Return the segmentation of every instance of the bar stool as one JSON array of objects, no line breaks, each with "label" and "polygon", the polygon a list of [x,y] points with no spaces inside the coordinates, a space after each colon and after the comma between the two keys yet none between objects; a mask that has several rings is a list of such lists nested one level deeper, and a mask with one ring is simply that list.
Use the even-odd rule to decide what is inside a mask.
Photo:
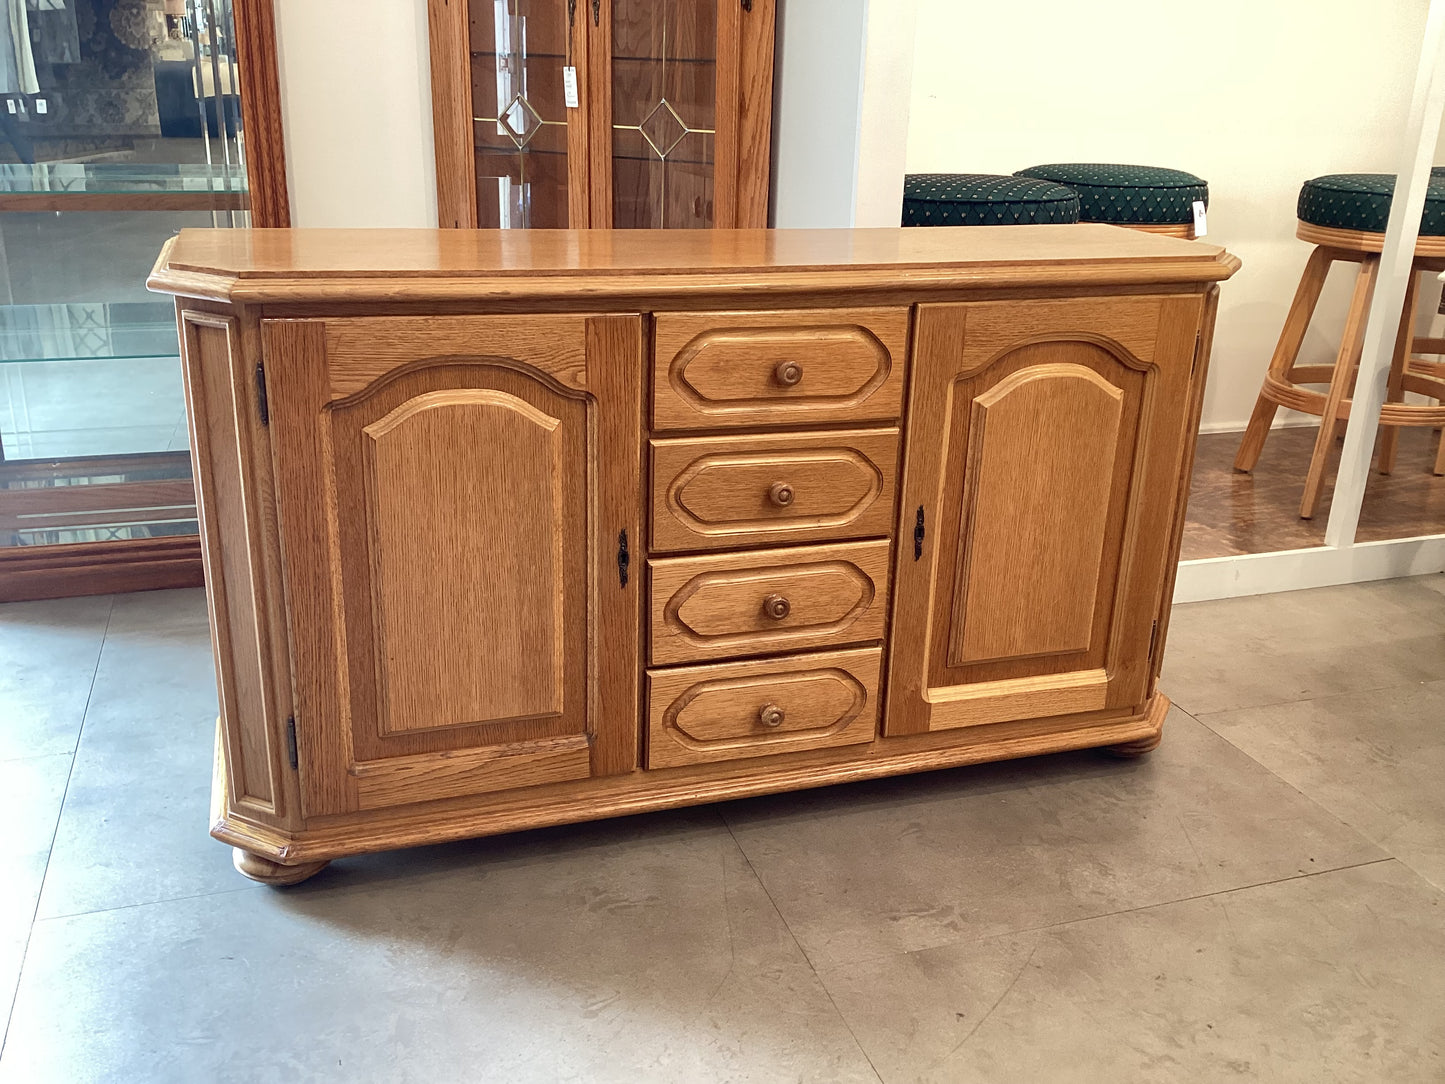
[{"label": "bar stool", "polygon": [[1198,200],[1208,206],[1208,184],[1204,179],[1184,171],[1162,167],[1097,163],[1057,163],[1034,166],[1017,172],[1016,176],[1047,180],[1064,185],[1075,191],[1080,199],[1080,221],[1114,224],[1194,240],[1193,203]]},{"label": "bar stool", "polygon": [[1053,183],[1005,175],[979,174],[916,174],[906,176],[901,225],[906,226],[965,226],[1046,223],[1076,223],[1079,219],[1079,197],[1070,189]]},{"label": "bar stool", "polygon": [[[1281,406],[1322,417],[1299,510],[1301,518],[1312,518],[1317,508],[1329,454],[1340,423],[1348,419],[1351,403],[1347,395],[1361,359],[1366,318],[1377,276],[1395,178],[1384,174],[1343,174],[1317,177],[1302,185],[1297,207],[1297,237],[1316,246],[1307,262],[1234,463],[1236,471],[1251,472],[1262,451],[1277,409]],[[1419,350],[1432,353],[1445,350],[1445,341],[1413,339],[1413,330],[1420,272],[1445,270],[1445,176],[1432,174],[1397,335],[1381,419],[1377,467],[1383,475],[1393,471],[1399,426],[1440,427],[1445,420],[1445,365],[1413,356]],[[1343,337],[1334,365],[1296,365],[1297,356],[1331,265],[1338,261],[1359,264]],[[1404,392],[1414,392],[1436,400],[1435,404],[1403,403]],[[1434,474],[1445,474],[1445,447],[1443,443],[1434,465]],[[1328,384],[1326,393],[1300,386],[1307,384]]]}]

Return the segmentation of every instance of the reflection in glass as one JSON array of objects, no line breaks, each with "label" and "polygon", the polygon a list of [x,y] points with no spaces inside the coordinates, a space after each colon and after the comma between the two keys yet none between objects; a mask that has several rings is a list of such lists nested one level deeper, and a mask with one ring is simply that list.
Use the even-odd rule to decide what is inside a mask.
[{"label": "reflection in glass", "polygon": [[568,140],[563,68],[571,64],[568,10],[575,20],[575,5],[562,0],[473,0],[470,11],[471,62],[479,228],[565,228],[568,224]]},{"label": "reflection in glass", "polygon": [[0,62],[0,547],[132,540],[197,532],[174,308],[145,291],[145,279],[163,242],[181,227],[243,225],[248,218],[231,0],[23,0],[5,6],[11,63]]}]

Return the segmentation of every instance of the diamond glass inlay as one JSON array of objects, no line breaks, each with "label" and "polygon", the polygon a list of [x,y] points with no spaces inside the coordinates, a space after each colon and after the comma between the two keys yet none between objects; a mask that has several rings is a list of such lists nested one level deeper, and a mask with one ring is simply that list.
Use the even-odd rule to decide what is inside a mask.
[{"label": "diamond glass inlay", "polygon": [[519,149],[524,148],[538,132],[544,122],[542,117],[525,97],[517,94],[502,112],[498,122],[509,137]]},{"label": "diamond glass inlay", "polygon": [[658,102],[637,127],[644,139],[660,159],[665,159],[692,130],[686,124],[664,97]]}]

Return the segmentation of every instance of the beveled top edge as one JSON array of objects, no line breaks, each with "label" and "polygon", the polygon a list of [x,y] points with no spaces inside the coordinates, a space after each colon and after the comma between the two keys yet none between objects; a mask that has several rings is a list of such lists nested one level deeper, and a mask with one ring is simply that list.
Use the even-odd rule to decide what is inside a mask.
[{"label": "beveled top edge", "polygon": [[363,295],[378,291],[423,300],[429,297],[548,297],[570,292],[598,298],[648,291],[693,293],[777,286],[790,289],[825,288],[840,276],[851,290],[963,287],[1051,282],[1088,268],[1090,281],[1120,283],[1215,281],[1230,277],[1240,263],[1218,246],[1099,224],[1021,226],[812,230],[615,231],[601,230],[184,230],[166,243],[147,283],[153,290],[189,296],[255,301]]}]

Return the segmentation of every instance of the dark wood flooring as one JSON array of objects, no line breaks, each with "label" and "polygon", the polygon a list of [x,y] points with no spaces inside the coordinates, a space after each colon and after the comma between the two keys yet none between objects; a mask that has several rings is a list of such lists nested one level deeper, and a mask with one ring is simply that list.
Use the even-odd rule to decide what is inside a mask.
[{"label": "dark wood flooring", "polygon": [[[1235,473],[1232,464],[1242,433],[1205,434],[1199,437],[1181,560],[1266,552],[1322,545],[1341,442],[1337,442],[1320,508],[1312,520],[1299,519],[1298,508],[1317,431],[1316,427],[1274,429],[1252,474]],[[1371,541],[1445,533],[1445,479],[1431,473],[1439,437],[1432,429],[1401,428],[1395,471],[1389,476],[1370,473],[1356,540]]]}]

